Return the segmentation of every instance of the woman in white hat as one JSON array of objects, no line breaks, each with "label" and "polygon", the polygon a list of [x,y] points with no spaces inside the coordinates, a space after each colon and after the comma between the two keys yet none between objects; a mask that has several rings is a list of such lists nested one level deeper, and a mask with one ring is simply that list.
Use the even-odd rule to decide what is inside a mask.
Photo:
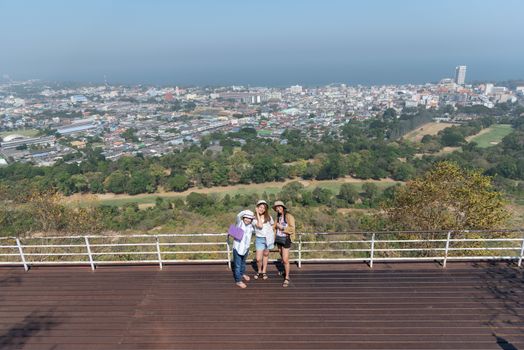
[{"label": "woman in white hat", "polygon": [[277,213],[277,218],[274,225],[275,231],[275,242],[280,252],[285,271],[283,287],[288,287],[290,282],[289,273],[290,273],[289,252],[292,242],[291,238],[295,233],[295,220],[294,216],[290,214],[282,201],[276,201],[273,206],[273,208]]},{"label": "woman in white hat", "polygon": [[270,250],[274,248],[274,239],[275,239],[273,227],[274,223],[273,219],[270,215],[268,209],[268,203],[264,200],[259,200],[256,204],[254,225],[256,237],[255,241],[257,266],[258,272],[254,277],[254,279],[263,278],[265,281],[268,277],[267,272],[267,268],[269,253]]},{"label": "woman in white hat", "polygon": [[244,234],[240,240],[234,239],[233,244],[233,272],[236,285],[241,288],[245,288],[248,286],[243,282],[243,278],[246,282],[250,280],[250,277],[245,274],[246,266],[246,259],[248,255],[252,235],[254,231],[253,221],[254,215],[251,210],[244,210],[237,215],[236,226],[243,230]]}]

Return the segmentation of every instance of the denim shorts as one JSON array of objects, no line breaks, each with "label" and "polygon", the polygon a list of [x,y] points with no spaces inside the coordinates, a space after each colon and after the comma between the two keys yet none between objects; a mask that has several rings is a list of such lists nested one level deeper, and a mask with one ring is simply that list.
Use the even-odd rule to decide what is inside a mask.
[{"label": "denim shorts", "polygon": [[259,237],[257,236],[255,240],[255,247],[257,251],[260,250],[269,250],[274,248],[274,246],[273,244],[269,245],[267,245],[265,237]]}]

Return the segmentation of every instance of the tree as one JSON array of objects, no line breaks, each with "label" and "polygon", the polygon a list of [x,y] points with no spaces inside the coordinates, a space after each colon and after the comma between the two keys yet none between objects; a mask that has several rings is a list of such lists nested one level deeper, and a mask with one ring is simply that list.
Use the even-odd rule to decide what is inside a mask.
[{"label": "tree", "polygon": [[330,179],[335,179],[339,177],[344,174],[344,169],[342,169],[342,165],[341,158],[339,153],[332,153],[331,155],[330,153],[326,162],[319,172],[317,179],[321,180]]},{"label": "tree", "polygon": [[186,198],[187,206],[188,206],[190,210],[201,210],[212,204],[214,202],[205,194],[197,193],[195,192],[191,192]]},{"label": "tree", "polygon": [[383,119],[391,119],[391,120],[396,118],[397,117],[397,113],[395,109],[391,108],[389,108],[385,110],[383,114]]},{"label": "tree", "polygon": [[76,192],[86,192],[89,188],[89,182],[86,176],[80,174],[76,174],[71,176],[71,182]]},{"label": "tree", "polygon": [[466,142],[462,133],[461,133],[457,127],[451,127],[444,129],[441,133],[441,142],[443,146],[449,146],[451,147],[460,146]]},{"label": "tree", "polygon": [[392,171],[392,177],[394,180],[405,181],[410,180],[416,173],[416,169],[411,164],[407,163],[399,163],[401,162],[394,164]]},{"label": "tree", "polygon": [[215,186],[223,186],[227,185],[228,179],[228,168],[222,163],[218,162],[214,162],[210,164],[211,170],[211,175],[212,181]]},{"label": "tree", "polygon": [[338,196],[337,197],[343,201],[348,204],[353,204],[357,201],[358,197],[358,192],[354,185],[345,183],[341,185]]},{"label": "tree", "polygon": [[364,203],[369,206],[372,207],[376,206],[376,202],[379,196],[379,189],[377,185],[373,183],[367,183],[364,183],[362,187],[363,193],[362,195],[364,200]]},{"label": "tree", "polygon": [[203,161],[197,158],[195,158],[190,161],[186,170],[186,175],[191,181],[195,186],[201,184],[202,177],[204,170],[205,165]]},{"label": "tree", "polygon": [[134,195],[147,192],[151,193],[156,190],[155,181],[154,177],[150,175],[149,171],[139,171],[132,174],[126,185],[126,189],[128,194]]},{"label": "tree", "polygon": [[487,229],[495,228],[501,225],[508,217],[504,207],[504,201],[501,193],[495,190],[491,182],[491,178],[483,175],[479,171],[463,170],[455,163],[447,161],[438,163],[421,177],[410,182],[405,186],[396,190],[393,199],[385,208],[386,214],[394,228],[404,230],[434,230]]},{"label": "tree", "polygon": [[133,128],[128,128],[123,132],[121,133],[121,137],[122,137],[128,142],[138,142],[139,140],[135,133],[137,130]]},{"label": "tree", "polygon": [[329,189],[324,188],[320,187],[316,187],[312,192],[313,199],[318,203],[321,204],[329,204],[331,201],[333,194]]},{"label": "tree", "polygon": [[274,159],[267,156],[259,158],[255,158],[253,161],[253,166],[251,175],[251,179],[256,183],[266,182],[275,180],[278,174],[279,168],[275,163]]},{"label": "tree", "polygon": [[189,187],[189,182],[186,176],[182,175],[177,175],[170,177],[167,182],[167,185],[168,189],[173,191],[180,192],[187,190]]},{"label": "tree", "polygon": [[112,192],[117,194],[125,192],[128,179],[128,176],[124,173],[120,171],[115,171],[105,179],[104,184],[105,190],[109,192]]},{"label": "tree", "polygon": [[252,167],[250,163],[247,158],[247,153],[243,151],[237,151],[232,154],[228,159],[228,163],[230,164],[230,169],[228,173],[228,179],[229,183],[234,184],[241,182],[244,183],[249,183],[251,178],[249,178],[251,171]]},{"label": "tree", "polygon": [[286,202],[290,202],[295,203],[301,201],[304,188],[304,186],[301,182],[297,181],[293,181],[289,183],[282,187],[282,189],[280,193],[280,199]]}]

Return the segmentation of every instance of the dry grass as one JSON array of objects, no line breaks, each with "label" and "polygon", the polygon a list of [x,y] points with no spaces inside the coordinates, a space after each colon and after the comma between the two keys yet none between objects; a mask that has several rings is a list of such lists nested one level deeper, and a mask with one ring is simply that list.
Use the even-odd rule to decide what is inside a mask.
[{"label": "dry grass", "polygon": [[356,185],[360,185],[364,183],[374,183],[380,186],[386,186],[393,185],[398,182],[390,178],[375,180],[370,179],[364,180],[351,177],[346,177],[335,180],[324,180],[326,181],[311,180],[291,179],[280,182],[272,182],[257,184],[224,186],[207,188],[192,188],[183,192],[171,192],[161,191],[151,194],[146,193],[135,195],[107,193],[105,194],[75,194],[66,198],[65,201],[69,204],[83,206],[87,204],[91,205],[96,203],[114,205],[120,205],[127,202],[133,202],[138,203],[142,206],[153,203],[157,197],[167,198],[184,197],[191,193],[214,194],[223,195],[227,194],[231,195],[253,193],[276,193],[280,191],[282,187],[291,182],[298,181],[303,184],[306,189],[313,189],[318,186],[329,189],[336,192],[342,183],[351,183]]},{"label": "dry grass", "polygon": [[425,135],[436,135],[440,131],[446,128],[455,125],[451,123],[445,123],[431,122],[425,124],[403,136],[404,139],[415,142],[420,142]]}]

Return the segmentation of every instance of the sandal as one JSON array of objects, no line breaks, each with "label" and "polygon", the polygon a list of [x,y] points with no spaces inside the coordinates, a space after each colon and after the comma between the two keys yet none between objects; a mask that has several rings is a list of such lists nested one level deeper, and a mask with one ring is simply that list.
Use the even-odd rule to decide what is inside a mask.
[{"label": "sandal", "polygon": [[287,277],[284,281],[282,286],[284,287],[288,287],[290,283],[290,281]]},{"label": "sandal", "polygon": [[247,286],[244,282],[237,282],[236,285],[240,288],[244,289],[248,287]]},{"label": "sandal", "polygon": [[268,277],[267,273],[262,273],[262,278],[263,280],[267,280],[268,278]]},{"label": "sandal", "polygon": [[256,280],[258,280],[260,276],[261,278],[263,274],[262,273],[258,273],[256,274],[252,277]]},{"label": "sandal", "polygon": [[242,278],[246,281],[250,281],[250,277],[247,275],[243,275]]}]

